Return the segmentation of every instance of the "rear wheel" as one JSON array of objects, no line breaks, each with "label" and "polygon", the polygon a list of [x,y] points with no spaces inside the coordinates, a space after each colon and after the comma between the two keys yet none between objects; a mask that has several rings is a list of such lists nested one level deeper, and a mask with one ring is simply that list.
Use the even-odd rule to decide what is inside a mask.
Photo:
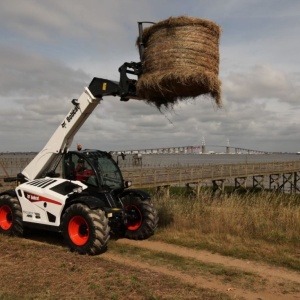
[{"label": "rear wheel", "polygon": [[158,223],[158,213],[150,199],[144,200],[137,196],[130,196],[123,201],[126,209],[127,217],[127,221],[125,231],[125,237],[132,239],[139,240],[146,239],[152,235],[153,235]]},{"label": "rear wheel", "polygon": [[7,235],[14,236],[22,236],[24,229],[23,231],[22,211],[18,199],[5,195],[4,195],[0,197],[0,232]]},{"label": "rear wheel", "polygon": [[65,239],[71,250],[77,252],[81,254],[86,254],[95,255],[104,252],[107,248],[107,243],[109,239],[109,235],[110,229],[108,225],[108,220],[105,215],[105,214],[101,209],[93,210],[82,204],[72,204],[66,211],[63,217],[62,223],[62,227],[63,235]]}]

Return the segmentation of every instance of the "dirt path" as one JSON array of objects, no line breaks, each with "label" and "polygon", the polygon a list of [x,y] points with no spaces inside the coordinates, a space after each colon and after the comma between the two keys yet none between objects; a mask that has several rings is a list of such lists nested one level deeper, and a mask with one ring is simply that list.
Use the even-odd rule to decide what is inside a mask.
[{"label": "dirt path", "polygon": [[152,250],[166,252],[177,255],[185,257],[193,258],[207,263],[215,263],[237,268],[242,270],[256,273],[264,277],[275,277],[300,283],[300,274],[296,272],[291,271],[284,268],[276,267],[251,261],[233,258],[211,253],[207,251],[201,250],[201,251],[173,245],[158,241],[151,241],[147,240],[143,241],[137,241],[125,239],[120,239],[116,243],[124,244],[147,249]]},{"label": "dirt path", "polygon": [[[87,299],[86,295],[102,293],[109,279],[113,278],[114,289],[109,281],[113,298],[116,289],[120,299],[125,299],[122,294],[127,295],[128,291],[133,292],[131,278],[145,278],[148,285],[151,279],[155,280],[156,290],[163,294],[171,287],[166,287],[161,275],[165,275],[174,279],[172,290],[184,293],[186,284],[196,288],[226,294],[233,299],[272,300],[300,299],[300,274],[283,268],[279,268],[256,262],[227,257],[205,251],[196,250],[151,240],[135,241],[124,239],[112,241],[106,253],[95,257],[91,256],[80,256],[70,252],[63,246],[60,235],[36,232],[32,234],[26,239],[14,239],[0,236],[0,255],[1,271],[7,275],[2,278],[2,291],[16,291],[20,293],[28,293],[29,281],[33,281],[35,286],[30,285],[32,294],[36,293],[37,286],[44,286],[46,281],[51,295],[58,297],[64,295],[69,299],[76,299],[75,291],[71,291],[67,287],[76,284],[80,290],[81,299]],[[192,271],[188,268],[179,269],[169,260],[158,260],[155,251],[176,255],[187,259],[191,259],[208,264],[220,264],[224,273],[218,274],[209,271],[203,272],[198,267]],[[226,272],[230,267],[238,272],[251,272],[250,276],[236,278],[236,280],[226,280]],[[142,251],[131,251],[134,247],[147,251],[148,259],[143,259]],[[55,287],[64,281],[64,288],[58,292]],[[143,299],[143,291],[139,291],[139,295],[130,299]],[[21,274],[18,268],[23,265],[27,266]],[[130,251],[122,251],[122,245],[127,247]],[[41,299],[49,299],[43,293]],[[180,297],[178,299],[195,299],[194,297],[186,298]],[[179,263],[185,264],[187,260]],[[127,292],[124,284],[127,286]],[[42,264],[43,268],[39,268]]]},{"label": "dirt path", "polygon": [[233,286],[218,279],[211,276],[205,275],[191,276],[180,271],[172,270],[165,266],[159,266],[141,262],[131,257],[125,257],[113,254],[109,251],[102,256],[105,258],[129,266],[146,269],[174,277],[183,282],[210,289],[221,292],[226,292],[234,298],[238,297],[248,299],[300,299],[300,292],[296,289],[292,289],[292,291],[286,292],[281,291],[280,288],[285,280],[293,283],[300,284],[300,276],[298,273],[281,268],[277,268],[264,264],[227,257],[205,251],[200,251],[172,245],[157,241],[135,241],[124,239],[119,239],[116,243],[147,249],[153,251],[158,251],[165,252],[188,258],[192,258],[207,263],[212,263],[224,265],[224,267],[233,267],[242,271],[246,271],[254,273],[262,278],[262,280],[267,280],[268,284],[266,289],[257,291],[246,290],[238,286]]}]

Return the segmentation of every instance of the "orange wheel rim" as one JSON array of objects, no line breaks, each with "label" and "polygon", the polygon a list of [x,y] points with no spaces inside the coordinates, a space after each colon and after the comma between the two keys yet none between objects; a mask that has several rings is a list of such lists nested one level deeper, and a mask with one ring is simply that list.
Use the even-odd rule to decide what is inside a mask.
[{"label": "orange wheel rim", "polygon": [[140,228],[140,227],[142,223],[142,214],[140,210],[137,206],[131,205],[126,207],[134,216],[134,218],[128,221],[127,228],[129,230],[134,231]]},{"label": "orange wheel rim", "polygon": [[74,216],[70,221],[68,227],[68,233],[71,240],[74,244],[78,246],[82,246],[88,241],[89,237],[89,227],[84,217],[78,216]]},{"label": "orange wheel rim", "polygon": [[6,205],[0,207],[0,228],[4,230],[8,230],[12,227],[13,221],[12,212],[10,207]]}]

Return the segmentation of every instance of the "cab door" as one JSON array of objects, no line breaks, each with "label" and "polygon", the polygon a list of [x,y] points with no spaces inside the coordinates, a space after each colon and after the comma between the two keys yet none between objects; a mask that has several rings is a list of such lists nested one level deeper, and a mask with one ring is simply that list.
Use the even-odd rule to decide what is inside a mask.
[{"label": "cab door", "polygon": [[77,153],[70,152],[66,154],[65,155],[63,159],[63,178],[71,180],[77,180],[82,182],[90,186],[98,186],[98,182],[97,177],[91,165],[86,159],[85,157],[77,154]]}]

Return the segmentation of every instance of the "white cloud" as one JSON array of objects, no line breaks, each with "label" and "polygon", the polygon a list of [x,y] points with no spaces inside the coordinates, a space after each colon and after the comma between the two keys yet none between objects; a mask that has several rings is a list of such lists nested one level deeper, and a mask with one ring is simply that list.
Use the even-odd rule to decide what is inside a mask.
[{"label": "white cloud", "polygon": [[135,46],[138,21],[159,21],[171,16],[188,15],[213,20],[223,28],[220,48],[221,60],[220,69],[224,106],[218,110],[212,100],[204,97],[192,101],[179,103],[173,110],[161,112],[142,101],[131,100],[127,103],[120,102],[117,98],[107,96],[84,125],[74,140],[88,147],[100,148],[104,150],[146,148],[201,144],[203,135],[207,144],[225,145],[227,140],[233,145],[252,149],[282,151],[298,151],[300,138],[298,115],[300,92],[300,55],[300,43],[297,37],[300,27],[300,2],[295,0],[281,1],[235,0],[225,1],[217,0],[212,2],[193,0],[187,2],[162,0],[131,0],[123,1],[111,0],[63,1],[29,0],[25,2],[3,1],[0,12],[0,106],[0,137],[2,141],[0,151],[40,150],[58,126],[71,107],[70,100],[79,96],[94,76],[119,80],[118,67],[125,61],[138,61],[138,52]]},{"label": "white cloud", "polygon": [[278,102],[282,102],[288,104],[299,105],[300,91],[300,85],[295,74],[281,71],[269,65],[261,65],[259,66],[254,66],[246,72],[234,71],[224,78],[223,89],[225,94],[230,96],[229,101],[245,102],[243,101],[246,100],[264,99],[264,103],[267,103],[267,99],[271,100],[275,98]]}]

